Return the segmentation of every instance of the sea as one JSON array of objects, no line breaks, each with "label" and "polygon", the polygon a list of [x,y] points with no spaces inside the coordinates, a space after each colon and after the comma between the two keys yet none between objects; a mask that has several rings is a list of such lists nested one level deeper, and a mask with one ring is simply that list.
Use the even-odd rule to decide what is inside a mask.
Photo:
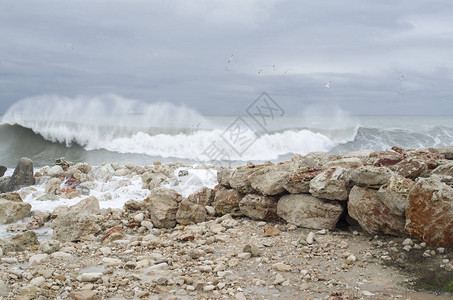
[{"label": "sea", "polygon": [[367,149],[384,150],[396,145],[405,148],[422,148],[444,146],[453,144],[453,116],[353,116],[338,110],[320,115],[315,109],[292,116],[289,111],[254,111],[245,109],[236,114],[224,115],[204,115],[189,107],[162,102],[149,104],[112,95],[102,97],[85,97],[67,98],[56,96],[43,96],[24,99],[11,106],[0,119],[0,164],[12,169],[21,157],[32,158],[36,167],[53,164],[56,159],[62,157],[74,162],[87,162],[93,165],[112,162],[123,164],[130,162],[137,165],[148,165],[156,161],[195,164],[238,165],[251,161],[255,163],[284,161],[296,154],[304,155],[310,152],[320,151],[334,154]]},{"label": "sea", "polygon": [[[204,187],[212,188],[217,184],[216,167],[242,165],[250,161],[256,164],[268,161],[276,163],[290,159],[293,155],[319,151],[335,154],[367,149],[384,150],[396,145],[406,148],[423,148],[453,145],[453,116],[351,116],[336,108],[328,114],[320,114],[319,110],[310,109],[300,114],[291,114],[277,105],[272,110],[272,103],[253,103],[237,114],[225,115],[204,115],[189,107],[162,102],[149,104],[113,95],[98,97],[85,97],[67,98],[56,96],[42,96],[25,99],[14,104],[0,118],[0,164],[8,168],[5,176],[11,175],[20,157],[27,157],[33,160],[35,171],[47,165],[52,166],[57,158],[63,157],[72,162],[87,162],[94,166],[99,166],[105,163],[133,164],[143,166],[159,161],[163,163],[180,162],[186,165],[175,170],[175,177],[162,182],[163,186],[174,189],[185,197]],[[142,188],[141,176],[137,175],[131,177],[113,176],[109,182],[95,182],[90,184],[90,194],[98,198],[101,208],[122,208],[127,200],[144,200],[152,191]],[[54,201],[41,201],[40,197],[45,194],[45,183],[20,190],[24,202],[32,204],[32,210],[52,211],[59,205],[72,205],[82,200],[84,196],[71,199],[60,198]],[[40,240],[49,239],[53,230],[49,226],[36,230]],[[16,234],[6,230],[8,225],[0,225],[0,238],[6,238]],[[180,176],[181,169],[188,175]],[[27,219],[21,222],[27,224]]]}]

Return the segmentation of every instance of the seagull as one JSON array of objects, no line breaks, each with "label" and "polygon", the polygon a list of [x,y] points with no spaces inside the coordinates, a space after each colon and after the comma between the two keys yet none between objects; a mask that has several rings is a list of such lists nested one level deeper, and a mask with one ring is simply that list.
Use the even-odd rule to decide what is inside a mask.
[{"label": "seagull", "polygon": [[273,70],[276,71],[276,67],[277,66],[273,65]]},{"label": "seagull", "polygon": [[229,70],[228,66],[225,67],[226,71],[230,71]]},{"label": "seagull", "polygon": [[74,48],[72,44],[68,43],[67,44],[66,42],[65,47],[70,47],[73,51]]},{"label": "seagull", "polygon": [[293,70],[292,69],[289,69],[285,70],[285,74],[284,72],[285,76],[288,72],[289,71]]},{"label": "seagull", "polygon": [[404,79],[404,75],[400,75],[402,76],[398,79],[401,81]]},{"label": "seagull", "polygon": [[325,86],[326,88],[330,88],[330,86],[332,82],[333,81],[329,81]]},{"label": "seagull", "polygon": [[262,70],[261,68],[258,72],[258,74],[261,74]]},{"label": "seagull", "polygon": [[231,55],[228,59],[227,63],[229,63],[233,60],[233,56],[235,55]]}]

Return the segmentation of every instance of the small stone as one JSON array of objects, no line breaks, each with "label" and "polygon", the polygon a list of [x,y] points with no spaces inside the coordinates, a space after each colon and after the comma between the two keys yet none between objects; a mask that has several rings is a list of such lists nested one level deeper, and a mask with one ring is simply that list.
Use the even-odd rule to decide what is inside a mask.
[{"label": "small stone", "polygon": [[406,251],[409,252],[411,249],[412,251],[412,246],[408,245],[406,245],[402,248]]},{"label": "small stone", "polygon": [[246,298],[244,294],[245,293],[239,292],[235,295],[235,299],[238,300],[246,300]]},{"label": "small stone", "polygon": [[318,231],[317,230],[317,234],[324,235],[327,233],[326,229],[322,229]]},{"label": "small stone", "polygon": [[309,245],[313,244],[313,243],[315,239],[315,234],[312,232],[311,232],[307,235],[306,240],[306,241]]},{"label": "small stone", "polygon": [[70,297],[76,300],[96,300],[99,298],[96,296],[96,292],[91,290],[81,290],[79,291],[71,292]]},{"label": "small stone", "polygon": [[80,281],[85,282],[94,282],[101,278],[102,274],[101,272],[90,272],[88,273],[84,273],[80,275]]},{"label": "small stone", "polygon": [[208,265],[203,265],[205,266],[200,266],[198,269],[202,272],[211,272],[213,271],[212,266]]},{"label": "small stone", "polygon": [[30,265],[33,266],[41,264],[49,260],[49,255],[47,254],[36,254],[32,256],[31,256],[29,260]]},{"label": "small stone", "polygon": [[264,235],[267,236],[275,236],[280,234],[280,230],[279,229],[274,227],[275,226],[267,225],[264,229]]},{"label": "small stone", "polygon": [[431,255],[430,250],[426,250],[423,254],[423,258],[424,257],[426,258],[431,257]]},{"label": "small stone", "polygon": [[278,285],[282,283],[282,281],[283,283],[285,279],[281,274],[277,274],[274,281],[271,283],[274,285]]},{"label": "small stone", "polygon": [[257,226],[261,227],[266,226],[267,222],[261,221],[257,223]]},{"label": "small stone", "polygon": [[356,256],[352,255],[349,255],[346,259],[345,263],[348,265],[352,265],[357,259]]},{"label": "small stone", "polygon": [[238,254],[238,258],[245,260],[249,259],[252,255],[250,254],[252,253],[248,253],[249,252],[245,253],[242,253]]},{"label": "small stone", "polygon": [[413,243],[412,239],[408,238],[406,238],[403,242],[402,244],[405,246],[407,245],[412,246],[413,244]]},{"label": "small stone", "polygon": [[207,285],[203,287],[203,291],[206,292],[212,291],[216,288],[215,287],[214,285]]},{"label": "small stone", "polygon": [[234,259],[230,259],[228,262],[229,267],[234,267],[238,265],[239,261],[238,259],[232,258]]},{"label": "small stone", "polygon": [[420,247],[424,248],[428,245],[424,242],[422,242],[421,244],[420,242]]},{"label": "small stone", "polygon": [[282,263],[277,263],[275,266],[276,269],[281,272],[287,272],[291,271],[291,267],[289,265]]},{"label": "small stone", "polygon": [[135,222],[140,223],[143,221],[144,221],[144,214],[140,212],[141,213],[136,214],[133,219],[134,219]]},{"label": "small stone", "polygon": [[440,247],[438,249],[437,247],[437,252],[441,254],[445,253],[445,248],[441,247]]},{"label": "small stone", "polygon": [[211,232],[216,234],[219,233],[223,232],[225,231],[225,227],[224,227],[220,224],[215,224],[211,226],[210,229]]},{"label": "small stone", "polygon": [[252,258],[253,257],[257,257],[261,255],[261,252],[259,248],[255,244],[251,243],[249,244],[248,244],[243,248],[243,252],[251,253]]}]

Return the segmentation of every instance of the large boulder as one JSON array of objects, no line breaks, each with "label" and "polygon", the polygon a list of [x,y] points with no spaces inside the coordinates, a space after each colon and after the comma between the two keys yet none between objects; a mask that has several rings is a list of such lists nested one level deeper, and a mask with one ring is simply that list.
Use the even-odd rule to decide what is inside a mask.
[{"label": "large boulder", "polygon": [[252,188],[264,195],[276,195],[281,193],[285,191],[284,186],[286,182],[286,179],[290,173],[292,165],[287,163],[285,164],[264,166],[260,168],[255,172],[250,175],[249,178]]},{"label": "large boulder", "polygon": [[331,200],[347,200],[349,191],[350,177],[350,170],[342,167],[332,167],[322,172],[310,181],[310,187],[309,192],[314,196],[319,198],[323,198]]},{"label": "large boulder", "polygon": [[230,186],[234,189],[235,189],[241,193],[245,194],[255,192],[254,188],[251,185],[250,179],[250,175],[251,175],[259,169],[259,167],[251,166],[240,166],[242,167],[237,167],[231,174],[231,175],[228,180]]},{"label": "large boulder", "polygon": [[406,210],[406,221],[405,232],[410,235],[419,239],[430,245],[434,246],[453,247],[453,188],[441,182],[436,178],[431,177],[424,179],[420,179],[412,189],[408,197],[408,204]]},{"label": "large boulder", "polygon": [[443,155],[446,159],[451,160],[453,159],[453,146],[444,146],[446,147],[442,147],[436,148],[436,149],[440,155]]},{"label": "large boulder", "polygon": [[91,234],[95,234],[101,230],[100,226],[96,222],[96,216],[100,211],[99,203],[97,197],[91,196],[70,207],[58,207],[54,210],[53,215],[54,218],[51,224],[53,231],[52,239],[64,242],[78,241],[82,237]]},{"label": "large boulder", "polygon": [[380,167],[387,167],[392,166],[398,163],[403,160],[404,156],[403,156],[402,152],[397,149],[395,149],[399,151],[400,152],[390,150],[382,151],[375,151],[371,153],[370,154],[368,158],[365,162],[365,164],[370,165],[372,165]]},{"label": "large boulder", "polygon": [[404,217],[398,216],[392,213],[379,199],[377,190],[355,186],[350,190],[348,205],[348,213],[353,219],[357,220],[363,230],[371,234],[383,233],[398,236],[403,235],[405,223]]},{"label": "large boulder", "polygon": [[199,191],[194,193],[188,196],[188,200],[193,203],[205,206],[207,205],[211,205],[214,200],[215,196],[215,190],[214,190],[210,188],[204,187]]},{"label": "large boulder", "polygon": [[351,180],[358,185],[363,187],[367,187],[378,188],[383,185],[386,184],[393,173],[390,169],[386,167],[381,167],[371,166],[361,166],[354,170],[351,174]]},{"label": "large boulder", "polygon": [[7,180],[3,180],[0,184],[0,193],[11,192],[19,189],[23,187],[29,186],[34,184],[34,178],[33,161],[28,158],[21,158],[18,163],[12,176]]},{"label": "large boulder", "polygon": [[296,194],[303,193],[308,193],[310,188],[310,181],[315,177],[321,173],[321,169],[313,167],[304,166],[292,171],[287,177],[287,179],[283,187],[290,193]]},{"label": "large boulder", "polygon": [[230,178],[233,172],[233,169],[227,168],[222,168],[217,171],[217,177],[218,183],[222,186],[227,188],[231,188],[229,181]]},{"label": "large boulder", "polygon": [[448,163],[441,165],[436,168],[432,171],[432,174],[443,175],[453,176],[453,162],[448,162]]},{"label": "large boulder", "polygon": [[407,204],[407,199],[410,191],[415,183],[411,180],[399,175],[395,174],[391,176],[386,184],[380,187],[378,191],[378,197],[381,202],[395,215],[400,216],[404,216]]},{"label": "large boulder", "polygon": [[202,205],[196,204],[188,200],[183,200],[180,204],[176,214],[176,221],[180,224],[185,225],[194,224],[202,222],[206,220],[207,213],[205,207]]},{"label": "large boulder", "polygon": [[31,211],[31,205],[28,203],[24,203],[20,197],[17,193],[10,193],[6,194],[0,194],[0,224],[7,224],[15,222],[23,219],[29,215]]},{"label": "large boulder", "polygon": [[272,197],[254,194],[249,194],[243,197],[239,203],[240,212],[254,220],[275,221],[279,219],[277,212],[277,200]]},{"label": "large boulder", "polygon": [[5,173],[7,170],[8,169],[4,166],[0,166],[0,177],[3,177]]},{"label": "large boulder", "polygon": [[394,172],[402,176],[407,178],[414,179],[423,175],[427,173],[429,169],[427,163],[424,161],[420,159],[414,158],[407,158],[409,159],[405,159],[390,167]]},{"label": "large boulder", "polygon": [[241,216],[243,215],[239,208],[239,203],[243,196],[235,189],[221,189],[216,192],[215,199],[213,204],[215,208],[216,213],[219,215],[231,214],[233,216]]},{"label": "large boulder", "polygon": [[150,196],[149,205],[150,217],[152,222],[155,227],[160,228],[173,228],[176,224],[176,214],[180,203],[183,199],[181,195],[174,190],[163,187],[158,187],[153,189]]},{"label": "large boulder", "polygon": [[289,223],[294,224],[300,227],[319,229],[334,229],[340,217],[344,210],[343,206],[338,201],[330,201],[314,197],[308,194],[292,194],[281,197],[277,205],[277,215]]},{"label": "large boulder", "polygon": [[98,166],[93,169],[89,172],[89,176],[92,180],[97,181],[101,181],[106,182],[110,180],[114,174],[115,172],[114,168],[109,164],[103,164],[105,165]]}]

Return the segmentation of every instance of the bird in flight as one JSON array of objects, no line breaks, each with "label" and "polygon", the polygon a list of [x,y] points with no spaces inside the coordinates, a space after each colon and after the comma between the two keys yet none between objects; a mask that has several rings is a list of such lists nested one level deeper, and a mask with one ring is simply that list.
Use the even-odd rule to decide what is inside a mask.
[{"label": "bird in flight", "polygon": [[333,81],[329,81],[325,86],[326,88],[330,88],[330,86],[332,82]]},{"label": "bird in flight", "polygon": [[229,63],[233,60],[233,56],[235,55],[231,55],[228,59],[227,63]]},{"label": "bird in flight", "polygon": [[273,70],[276,71],[276,67],[277,66],[273,65]]},{"label": "bird in flight", "polygon": [[261,68],[258,72],[258,74],[261,74],[262,70]]},{"label": "bird in flight", "polygon": [[66,42],[65,47],[71,48],[73,51],[74,48],[72,44],[68,43],[67,44]]},{"label": "bird in flight", "polygon": [[225,67],[226,71],[230,71],[229,70],[228,66]]},{"label": "bird in flight", "polygon": [[399,79],[401,82],[404,78],[404,75],[401,75]]}]

